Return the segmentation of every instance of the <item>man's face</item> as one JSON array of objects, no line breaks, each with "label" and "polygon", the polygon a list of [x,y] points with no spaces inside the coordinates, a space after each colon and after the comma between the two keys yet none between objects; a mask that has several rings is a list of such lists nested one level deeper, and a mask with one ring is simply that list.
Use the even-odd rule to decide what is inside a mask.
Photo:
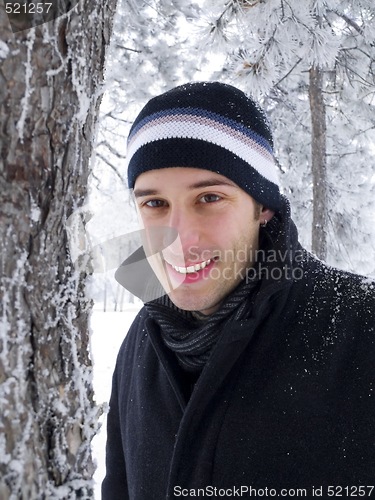
[{"label": "man's face", "polygon": [[210,314],[216,311],[225,298],[241,281],[245,276],[245,269],[252,266],[255,260],[255,253],[258,248],[260,223],[271,218],[272,212],[262,208],[246,193],[232,181],[222,175],[201,169],[176,167],[148,171],[137,177],[134,192],[138,209],[144,226],[166,226],[175,228],[178,232],[181,244],[174,243],[163,250],[163,265],[166,269],[170,280],[175,287],[168,295],[175,305],[182,309]]}]

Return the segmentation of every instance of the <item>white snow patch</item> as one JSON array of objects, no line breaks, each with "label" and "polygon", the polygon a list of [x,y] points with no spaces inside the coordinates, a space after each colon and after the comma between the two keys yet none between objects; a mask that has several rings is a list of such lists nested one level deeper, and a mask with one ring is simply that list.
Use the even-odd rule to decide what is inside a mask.
[{"label": "white snow patch", "polygon": [[30,201],[31,205],[30,212],[30,216],[31,220],[35,222],[39,221],[40,218],[41,210],[37,205],[30,192]]},{"label": "white snow patch", "polygon": [[23,465],[21,461],[17,460],[12,460],[9,465],[9,469],[13,471],[18,473],[20,476],[24,472],[23,469]]},{"label": "white snow patch", "polygon": [[4,464],[8,464],[9,463],[11,459],[11,455],[6,453],[6,449],[7,445],[6,438],[5,434],[0,434],[0,463]]},{"label": "white snow patch", "polygon": [[[117,355],[120,347],[133,321],[140,308],[133,307],[124,312],[111,312],[93,311],[90,323],[91,337],[91,356],[93,360],[93,382],[95,394],[95,398],[98,405],[108,403],[110,398],[113,371],[114,371]],[[101,500],[101,484],[105,475],[105,455],[106,433],[106,414],[101,419],[102,423],[102,427],[92,441],[93,457],[97,465],[97,469],[94,475],[95,489],[95,500]]]},{"label": "white snow patch", "polygon": [[366,277],[362,280],[361,285],[362,290],[367,291],[372,291],[375,287],[375,282],[374,278],[368,277]]},{"label": "white snow patch", "polygon": [[21,143],[23,143],[24,132],[24,128],[25,120],[27,115],[29,103],[29,99],[34,89],[30,87],[30,83],[33,71],[33,68],[31,60],[32,54],[35,38],[35,29],[31,29],[28,35],[26,44],[27,48],[27,60],[25,64],[25,81],[26,85],[25,90],[25,94],[21,101],[22,109],[21,115],[16,125]]},{"label": "white snow patch", "polygon": [[9,52],[9,48],[5,42],[1,40],[0,41],[0,59],[4,59],[8,56]]}]

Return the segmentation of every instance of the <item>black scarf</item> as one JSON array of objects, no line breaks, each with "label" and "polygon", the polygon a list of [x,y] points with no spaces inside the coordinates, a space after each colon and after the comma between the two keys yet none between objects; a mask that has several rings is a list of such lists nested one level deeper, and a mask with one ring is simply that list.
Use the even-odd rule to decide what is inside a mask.
[{"label": "black scarf", "polygon": [[[182,310],[175,306],[166,294],[152,302],[148,302],[145,306],[150,315],[160,327],[163,340],[168,347],[175,353],[181,366],[188,372],[197,373],[201,372],[210,355],[211,351],[220,335],[228,323],[248,319],[252,311],[254,292],[260,282],[260,276],[258,272],[251,278],[245,278],[229,295],[217,311],[211,315],[207,316],[201,315],[203,319],[198,319],[189,311]],[[254,268],[251,273],[254,274]]]}]

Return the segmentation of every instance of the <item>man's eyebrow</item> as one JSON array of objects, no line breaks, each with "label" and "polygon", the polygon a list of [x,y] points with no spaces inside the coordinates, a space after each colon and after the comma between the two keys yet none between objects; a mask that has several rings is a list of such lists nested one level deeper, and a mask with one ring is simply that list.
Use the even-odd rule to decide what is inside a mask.
[{"label": "man's eyebrow", "polygon": [[189,190],[213,186],[227,185],[233,187],[239,187],[235,184],[228,181],[224,181],[217,179],[209,179],[199,182],[195,183],[189,186],[188,187]]},{"label": "man's eyebrow", "polygon": [[[214,186],[226,185],[237,188],[238,186],[233,183],[216,179],[209,179],[207,180],[201,181],[193,184],[187,187],[188,190],[192,190],[202,188]],[[161,193],[155,189],[134,189],[134,195],[137,199],[139,197],[159,195]]]},{"label": "man's eyebrow", "polygon": [[137,189],[135,190],[134,191],[134,195],[136,198],[141,197],[152,195],[156,195],[160,194],[159,191],[158,191],[154,189]]}]

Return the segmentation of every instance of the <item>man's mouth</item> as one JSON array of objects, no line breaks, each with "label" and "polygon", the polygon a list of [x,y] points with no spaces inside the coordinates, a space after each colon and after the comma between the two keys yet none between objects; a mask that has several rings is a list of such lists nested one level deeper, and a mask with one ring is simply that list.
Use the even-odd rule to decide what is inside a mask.
[{"label": "man's mouth", "polygon": [[203,269],[215,259],[209,259],[207,260],[192,266],[184,267],[175,266],[169,263],[168,263],[173,269],[182,274],[190,274],[194,273]]}]

